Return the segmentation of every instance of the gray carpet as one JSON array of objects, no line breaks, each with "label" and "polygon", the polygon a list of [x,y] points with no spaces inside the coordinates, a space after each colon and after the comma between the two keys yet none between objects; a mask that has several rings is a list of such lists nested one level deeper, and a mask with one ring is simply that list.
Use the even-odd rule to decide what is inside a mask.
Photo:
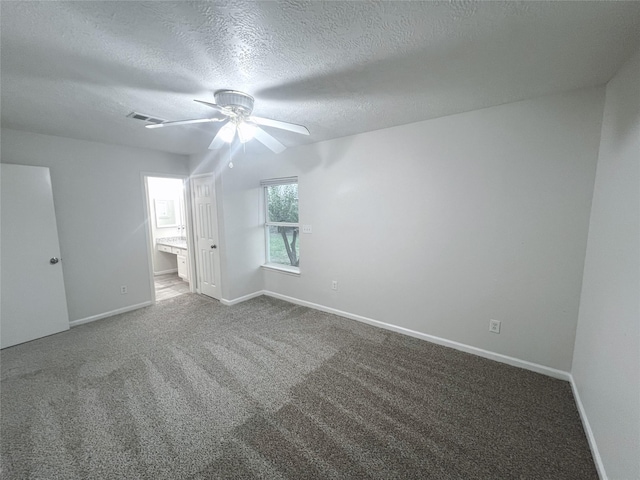
[{"label": "gray carpet", "polygon": [[82,326],[66,332],[1,351],[1,478],[6,479],[182,479],[262,478],[275,479],[347,478],[486,479],[597,479],[597,475],[568,383],[264,296],[229,308],[195,294],[185,294],[153,306]]}]

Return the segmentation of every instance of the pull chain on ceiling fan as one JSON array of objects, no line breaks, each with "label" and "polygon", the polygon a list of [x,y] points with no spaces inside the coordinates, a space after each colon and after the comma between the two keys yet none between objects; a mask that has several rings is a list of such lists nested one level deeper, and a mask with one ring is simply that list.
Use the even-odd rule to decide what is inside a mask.
[{"label": "pull chain on ceiling fan", "polygon": [[262,143],[275,153],[280,153],[286,148],[282,143],[259,126],[275,128],[309,136],[309,130],[301,125],[255,116],[251,115],[254,104],[254,98],[246,93],[232,90],[219,90],[214,93],[215,104],[201,100],[193,100],[216,110],[216,116],[209,118],[173,121],[147,125],[149,129],[173,126],[212,122],[223,122],[222,126],[218,131],[208,149],[219,149],[224,145],[232,142],[237,135],[241,143],[245,143],[254,138]]}]

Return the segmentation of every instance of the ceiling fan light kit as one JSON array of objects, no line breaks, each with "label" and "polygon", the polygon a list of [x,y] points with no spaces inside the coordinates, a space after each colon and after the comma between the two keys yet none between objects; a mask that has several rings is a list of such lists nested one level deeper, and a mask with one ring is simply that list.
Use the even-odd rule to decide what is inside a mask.
[{"label": "ceiling fan light kit", "polygon": [[235,136],[236,130],[236,125],[231,121],[229,121],[219,130],[218,135],[223,142],[227,143],[231,143]]},{"label": "ceiling fan light kit", "polygon": [[240,122],[237,127],[238,136],[241,142],[244,143],[254,138],[256,131],[257,126],[254,124],[246,122]]},{"label": "ceiling fan light kit", "polygon": [[252,116],[254,104],[254,97],[243,92],[232,90],[219,90],[214,93],[214,103],[207,102],[202,100],[194,100],[215,110],[217,114],[211,118],[173,121],[147,125],[146,128],[157,128],[190,124],[213,122],[224,122],[211,143],[208,149],[218,149],[227,144],[232,143],[237,135],[241,143],[245,143],[255,138],[275,153],[279,153],[286,148],[282,143],[264,130],[259,126],[264,126],[288,131],[309,136],[309,130],[304,126],[267,118]]}]

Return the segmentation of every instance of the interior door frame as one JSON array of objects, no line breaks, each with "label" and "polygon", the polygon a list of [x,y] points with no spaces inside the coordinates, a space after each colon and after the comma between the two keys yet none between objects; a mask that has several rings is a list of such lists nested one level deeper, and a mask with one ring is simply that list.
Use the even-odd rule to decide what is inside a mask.
[{"label": "interior door frame", "polygon": [[197,275],[195,269],[193,235],[192,228],[191,184],[189,175],[169,174],[165,173],[145,172],[141,172],[141,179],[144,195],[144,215],[146,226],[145,233],[148,262],[151,297],[152,304],[156,303],[155,283],[154,279],[153,254],[151,247],[153,235],[152,230],[152,219],[150,214],[149,193],[147,178],[151,177],[158,178],[180,179],[183,183],[183,199],[186,228],[185,233],[187,240],[187,245],[188,251],[187,260],[189,272],[189,290],[192,294],[196,292]]},{"label": "interior door frame", "polygon": [[[223,297],[222,290],[223,279],[222,281],[222,258],[224,245],[221,245],[220,238],[219,208],[218,201],[216,183],[217,176],[215,172],[211,171],[192,175],[189,178],[191,207],[191,216],[193,220],[195,217],[195,192],[191,184],[194,179],[203,178],[210,178],[213,186],[213,196],[216,208],[213,213],[216,225],[217,237],[216,242],[218,246],[219,257],[220,261],[218,266],[219,270],[218,280],[218,284],[220,288],[220,299],[216,299],[220,302]],[[196,235],[194,229],[192,237],[194,244],[193,259],[196,271],[199,267],[195,256],[196,251],[195,244]],[[201,294],[200,285],[196,284],[196,293]],[[191,227],[195,229],[195,226]]]}]

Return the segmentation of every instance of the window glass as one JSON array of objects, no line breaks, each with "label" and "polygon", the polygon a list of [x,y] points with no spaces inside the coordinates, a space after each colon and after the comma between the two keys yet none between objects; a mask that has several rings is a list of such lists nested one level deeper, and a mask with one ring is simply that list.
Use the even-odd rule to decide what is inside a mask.
[{"label": "window glass", "polygon": [[265,187],[267,192],[268,212],[267,222],[275,222],[298,223],[298,184],[287,184],[285,185],[274,185]]},{"label": "window glass", "polygon": [[288,179],[283,179],[283,183],[279,184],[276,180],[271,180],[264,186],[265,210],[265,242],[266,250],[265,255],[266,263],[285,266],[297,271],[299,264],[300,254],[298,206],[298,184]]},{"label": "window glass", "polygon": [[267,242],[268,248],[268,263],[274,263],[284,265],[299,266],[299,231],[298,227],[267,226],[267,232],[268,238]]}]

